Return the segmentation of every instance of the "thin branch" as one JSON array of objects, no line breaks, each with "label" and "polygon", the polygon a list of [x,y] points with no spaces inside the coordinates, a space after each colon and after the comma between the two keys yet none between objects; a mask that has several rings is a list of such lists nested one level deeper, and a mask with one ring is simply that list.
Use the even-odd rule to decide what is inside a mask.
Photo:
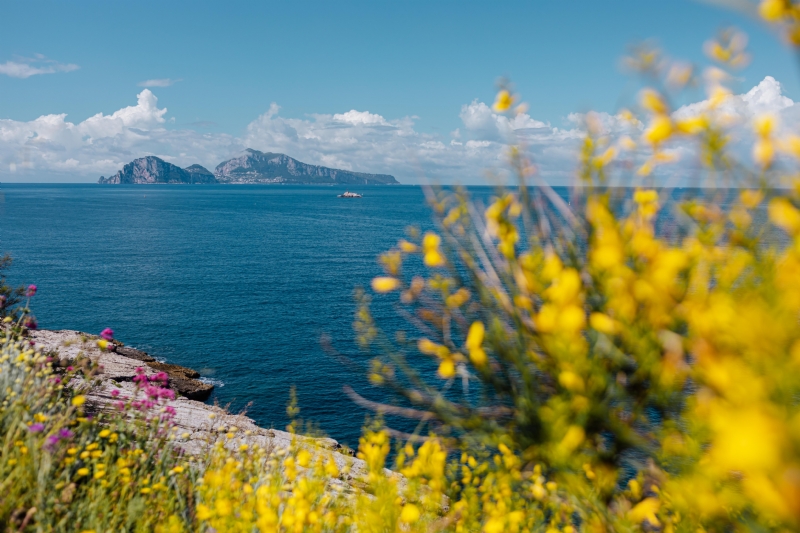
[{"label": "thin branch", "polygon": [[428,420],[436,417],[433,412],[426,411],[420,411],[415,409],[398,407],[371,401],[363,397],[354,391],[349,385],[345,385],[343,389],[346,395],[355,403],[360,406],[382,414],[385,413],[402,416],[408,418],[423,420]]}]

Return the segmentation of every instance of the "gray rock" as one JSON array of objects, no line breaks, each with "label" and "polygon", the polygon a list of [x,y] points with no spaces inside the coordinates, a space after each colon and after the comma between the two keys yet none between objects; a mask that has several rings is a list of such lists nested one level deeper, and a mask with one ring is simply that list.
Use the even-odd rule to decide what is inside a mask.
[{"label": "gray rock", "polygon": [[199,165],[193,165],[190,170],[181,168],[154,156],[147,156],[135,160],[125,166],[116,174],[107,178],[101,177],[97,182],[101,184],[183,184],[206,183],[216,183],[214,176],[204,168]]},{"label": "gray rock", "polygon": [[204,167],[198,164],[195,164],[185,168],[184,170],[190,173],[192,177],[192,183],[203,183],[205,184],[216,183],[217,181],[213,173],[212,173]]},{"label": "gray rock", "polygon": [[122,355],[129,358],[138,360],[144,362],[155,362],[155,359],[144,352],[130,347],[122,346],[116,346],[115,353]]},{"label": "gray rock", "polygon": [[265,153],[251,149],[247,149],[238,156],[219,164],[216,168],[214,174],[220,183],[276,183],[299,184],[337,184],[348,185],[363,184],[368,185],[385,184],[398,184],[397,180],[391,175],[379,174],[371,174],[335,169],[303,163],[284,154],[276,153]]}]

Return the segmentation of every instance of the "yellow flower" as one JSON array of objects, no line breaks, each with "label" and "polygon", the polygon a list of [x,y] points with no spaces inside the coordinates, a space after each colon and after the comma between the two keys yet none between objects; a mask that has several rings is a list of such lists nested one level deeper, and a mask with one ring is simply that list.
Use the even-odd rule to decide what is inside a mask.
[{"label": "yellow flower", "polygon": [[438,248],[441,241],[441,238],[437,235],[433,233],[427,233],[423,240],[424,260],[424,264],[429,267],[436,267],[445,265],[445,261]]},{"label": "yellow flower", "polygon": [[210,518],[213,514],[213,513],[209,507],[203,504],[198,504],[196,508],[197,518],[200,520],[206,520]]},{"label": "yellow flower", "polygon": [[675,126],[678,131],[682,133],[692,135],[704,130],[708,125],[708,121],[705,116],[699,116],[693,117],[686,119],[677,121]]},{"label": "yellow flower", "polygon": [[774,144],[770,139],[760,139],[755,144],[753,148],[753,159],[760,167],[765,168],[769,167],[771,165],[774,158],[775,149]]},{"label": "yellow flower", "polygon": [[653,113],[659,115],[664,115],[668,110],[666,104],[660,94],[656,91],[652,89],[644,89],[641,94],[641,103],[644,108]]},{"label": "yellow flower", "polygon": [[669,116],[662,114],[660,114],[653,117],[649,127],[644,134],[645,139],[652,144],[658,144],[669,138],[672,134],[672,122]]},{"label": "yellow flower", "polygon": [[584,389],[584,382],[582,378],[578,375],[571,371],[564,371],[559,374],[558,380],[560,384],[566,389],[573,392],[582,392]]},{"label": "yellow flower", "polygon": [[107,349],[109,344],[108,341],[107,341],[103,339],[99,339],[96,343],[99,348],[103,350],[105,350]]},{"label": "yellow flower", "polygon": [[406,523],[413,523],[417,521],[420,517],[420,511],[416,505],[408,503],[404,505],[400,515],[400,521]]},{"label": "yellow flower", "polygon": [[399,248],[404,252],[408,253],[412,253],[417,251],[417,246],[407,240],[401,239],[398,243]]},{"label": "yellow flower", "polygon": [[445,379],[452,378],[455,374],[455,365],[452,359],[447,358],[442,360],[439,366],[438,371],[439,376]]},{"label": "yellow flower", "polygon": [[72,405],[77,407],[82,405],[86,402],[85,396],[81,395],[79,395],[72,398],[71,403]]},{"label": "yellow flower", "polygon": [[776,198],[770,202],[768,209],[769,219],[776,225],[784,229],[789,233],[793,234],[800,230],[800,212],[791,203],[787,198]]},{"label": "yellow flower", "polygon": [[79,469],[78,469],[76,473],[79,477],[87,476],[89,473],[89,469],[84,467]]},{"label": "yellow flower", "polygon": [[469,329],[466,341],[466,347],[471,348],[480,347],[483,343],[485,332],[485,328],[482,322],[476,321],[472,323]]},{"label": "yellow flower", "polygon": [[625,135],[619,139],[619,146],[624,150],[628,151],[632,151],[636,150],[637,146],[636,142],[632,140],[629,136]]},{"label": "yellow flower", "polygon": [[629,511],[628,515],[630,519],[636,523],[640,523],[646,520],[653,526],[659,526],[660,524],[656,514],[660,506],[659,499],[650,497],[652,498],[647,498],[639,503]]},{"label": "yellow flower", "polygon": [[394,290],[398,288],[400,284],[399,280],[395,278],[391,277],[377,277],[372,280],[372,287],[375,292],[382,293],[386,293]]},{"label": "yellow flower", "polygon": [[770,22],[775,22],[785,15],[787,11],[786,0],[762,0],[759,6],[759,13],[761,17]]},{"label": "yellow flower", "polygon": [[758,136],[762,137],[766,137],[770,136],[776,125],[776,120],[774,116],[767,114],[758,117],[754,120],[753,125],[754,131]]},{"label": "yellow flower", "polygon": [[105,430],[100,431],[98,435],[101,438],[107,438],[111,433],[111,431],[107,429],[103,429]]},{"label": "yellow flower", "polygon": [[658,195],[657,191],[651,189],[643,190],[640,189],[635,191],[633,200],[638,204],[646,204],[656,202],[658,199]]},{"label": "yellow flower", "polygon": [[493,108],[497,112],[505,112],[514,104],[514,99],[508,90],[504,89],[498,92]]},{"label": "yellow flower", "polygon": [[743,205],[748,208],[752,209],[759,205],[763,199],[764,195],[762,191],[758,190],[752,190],[744,189],[740,194],[740,198]]},{"label": "yellow flower", "polygon": [[297,456],[297,461],[300,466],[304,468],[308,467],[310,463],[311,458],[311,454],[306,450],[301,450]]}]

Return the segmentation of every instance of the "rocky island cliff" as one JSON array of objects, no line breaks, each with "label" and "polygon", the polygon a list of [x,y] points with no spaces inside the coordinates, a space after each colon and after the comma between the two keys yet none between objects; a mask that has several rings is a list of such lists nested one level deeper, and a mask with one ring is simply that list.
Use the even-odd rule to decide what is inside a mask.
[{"label": "rocky island cliff", "polygon": [[148,156],[134,160],[114,175],[107,178],[101,176],[97,183],[104,184],[198,184],[216,183],[214,176],[206,169],[199,165],[193,165],[185,169],[179,167],[154,156]]},{"label": "rocky island cliff", "polygon": [[104,184],[211,184],[215,183],[232,184],[324,184],[359,185],[386,185],[399,184],[392,175],[362,173],[307,164],[281,153],[262,152],[247,148],[243,153],[219,164],[212,173],[201,165],[195,164],[183,169],[154,156],[148,156],[137,159],[126,165],[114,175],[106,178],[101,176],[97,183]]},{"label": "rocky island cliff", "polygon": [[247,149],[240,155],[224,162],[219,164],[215,169],[214,174],[220,183],[272,183],[305,184],[381,185],[398,184],[397,180],[391,175],[354,172],[307,164],[281,153],[266,153],[251,149]]}]

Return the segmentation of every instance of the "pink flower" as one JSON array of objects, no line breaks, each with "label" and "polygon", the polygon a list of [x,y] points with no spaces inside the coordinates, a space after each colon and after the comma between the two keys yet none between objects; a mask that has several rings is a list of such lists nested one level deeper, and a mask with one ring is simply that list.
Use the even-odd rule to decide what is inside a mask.
[{"label": "pink flower", "polygon": [[44,424],[40,423],[35,423],[31,425],[28,428],[30,432],[35,433],[41,432],[45,428]]},{"label": "pink flower", "polygon": [[165,385],[166,384],[168,380],[168,376],[165,372],[161,371],[153,375],[148,378],[151,382],[155,382],[156,381],[161,382]]},{"label": "pink flower", "polygon": [[125,403],[122,401],[117,401],[115,404],[118,409],[120,410],[124,410],[125,408]]},{"label": "pink flower", "polygon": [[109,341],[113,340],[114,332],[111,328],[106,328],[101,332],[100,336],[104,339],[108,341]]},{"label": "pink flower", "polygon": [[26,295],[27,297],[31,297],[35,295],[37,290],[37,286],[33,284],[29,285],[26,291]]},{"label": "pink flower", "polygon": [[68,372],[72,372],[74,369],[74,367],[72,366],[68,366],[67,369]]},{"label": "pink flower", "polygon": [[115,390],[117,389],[113,390],[112,389],[111,395],[113,398],[117,398],[118,397],[120,393],[119,390]]},{"label": "pink flower", "polygon": [[175,392],[169,389],[161,389],[160,394],[162,398],[170,399],[170,400],[175,398]]},{"label": "pink flower", "polygon": [[30,317],[25,321],[24,326],[27,328],[31,330],[35,330],[38,328],[38,324],[34,318]]}]

